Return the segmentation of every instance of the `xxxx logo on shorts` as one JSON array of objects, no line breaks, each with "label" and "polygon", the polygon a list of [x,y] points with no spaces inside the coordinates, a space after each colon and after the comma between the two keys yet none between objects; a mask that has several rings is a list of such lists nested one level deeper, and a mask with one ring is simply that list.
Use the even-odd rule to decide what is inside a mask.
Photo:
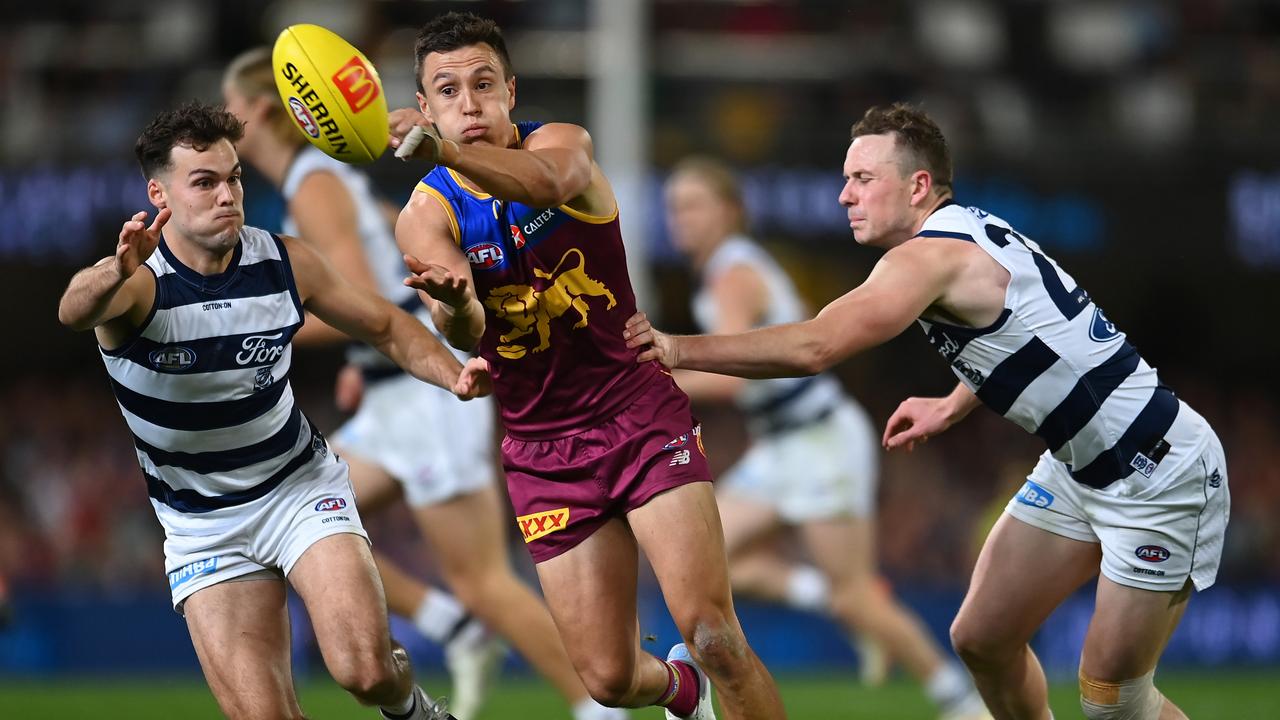
[{"label": "xxxx logo on shorts", "polygon": [[526,543],[567,527],[570,511],[568,507],[519,516],[516,519]]}]

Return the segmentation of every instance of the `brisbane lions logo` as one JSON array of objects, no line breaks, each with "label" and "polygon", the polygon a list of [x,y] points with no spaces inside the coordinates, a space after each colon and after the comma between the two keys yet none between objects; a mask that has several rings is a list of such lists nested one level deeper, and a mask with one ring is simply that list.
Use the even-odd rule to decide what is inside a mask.
[{"label": "brisbane lions logo", "polygon": [[[577,312],[580,319],[572,328],[576,329],[588,326],[590,309],[584,297],[607,297],[606,311],[616,305],[615,296],[604,284],[588,276],[584,269],[585,260],[581,251],[574,248],[567,251],[550,274],[534,268],[535,277],[552,280],[551,284],[541,291],[527,285],[509,285],[493,288],[483,303],[498,317],[511,323],[512,329],[499,337],[498,354],[505,358],[518,359],[530,351],[536,353],[550,348],[550,323],[564,314],[571,308]],[[537,330],[538,344],[531,348],[513,342]],[[576,256],[576,264],[566,269],[561,269],[572,254]]]}]

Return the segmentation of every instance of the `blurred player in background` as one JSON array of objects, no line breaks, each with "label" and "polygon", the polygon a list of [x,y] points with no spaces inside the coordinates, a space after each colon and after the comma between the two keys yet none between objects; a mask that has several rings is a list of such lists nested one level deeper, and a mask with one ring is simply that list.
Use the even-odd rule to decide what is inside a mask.
[{"label": "blurred player in background", "polygon": [[[576,720],[608,720],[621,717],[620,711],[602,706],[591,699],[571,666],[543,602],[512,573],[495,482],[493,408],[490,402],[463,402],[408,375],[371,347],[360,345],[349,351],[349,360],[361,373],[344,377],[338,397],[352,397],[363,376],[364,397],[355,416],[334,435],[335,450],[346,460],[361,513],[383,509],[404,491],[420,531],[437,553],[445,580],[462,601],[419,582],[382,555],[374,553],[392,611],[412,619],[423,635],[445,646],[447,663],[455,681],[450,710],[461,720],[470,720],[478,711],[488,675],[498,667],[504,647],[469,615],[474,614],[507,638],[571,702]],[[405,268],[391,224],[371,190],[367,176],[308,144],[282,107],[276,89],[268,47],[244,52],[229,65],[222,88],[229,109],[247,124],[238,152],[282,191],[287,204],[286,232],[306,238],[351,282],[379,294],[416,315],[427,328],[435,330],[416,291],[404,285]],[[295,342],[345,342],[349,337],[315,321],[301,330]],[[468,354],[454,352],[465,363]]]},{"label": "blurred player in background", "polygon": [[1153,685],[1154,669],[1193,589],[1204,590],[1215,582],[1229,510],[1226,464],[1221,445],[1205,419],[1176,397],[1081,288],[1034,243],[991,214],[953,202],[951,159],[945,139],[934,122],[915,107],[872,107],[854,127],[844,164],[845,187],[840,195],[857,242],[887,251],[864,283],[807,320],[733,335],[674,337],[655,331],[640,314],[628,326],[632,346],[651,345],[637,360],[752,378],[817,374],[845,357],[890,340],[917,321],[961,381],[945,398],[909,398],[891,416],[882,438],[886,448],[910,448],[945,430],[982,403],[1044,440],[1048,448],[987,539],[951,633],[955,645],[996,718],[1050,719],[1045,675],[1027,642],[1056,606],[1102,570],[1079,668],[1081,707],[1088,720],[1167,720],[1187,717]]},{"label": "blurred player in background", "polygon": [[[744,412],[753,443],[746,453],[718,482],[717,493],[734,591],[807,610],[831,613],[850,633],[871,638],[862,661],[884,664],[884,655],[902,663],[921,683],[946,718],[987,718],[981,699],[964,669],[945,655],[918,618],[891,595],[878,578],[875,557],[875,511],[879,448],[872,421],[832,375],[749,381],[733,376],[678,370],[675,379],[692,400],[733,402]],[[692,305],[696,321],[707,333],[736,333],[760,326],[802,320],[810,315],[788,275],[765,250],[746,236],[746,212],[737,180],[725,166],[708,158],[688,158],[676,166],[665,186],[666,215],[674,243],[691,261],[701,280]],[[790,562],[759,542],[783,528],[794,528],[817,567]]]},{"label": "blurred player in background", "polygon": [[384,597],[344,464],[295,404],[290,384],[291,341],[308,312],[379,349],[414,376],[471,398],[478,392],[458,361],[419,321],[375,294],[347,282],[309,244],[243,225],[241,166],[233,144],[242,137],[243,123],[222,109],[195,103],[156,116],[137,141],[136,151],[157,216],[148,228],[142,211],[123,225],[115,254],[74,275],[59,305],[59,320],[76,330],[94,329],[116,398],[132,432],[151,501],[166,535],[165,552],[174,609],[184,615],[206,679],[224,713],[233,718],[301,717],[291,675],[284,577],[307,606],[326,666],[336,681],[363,703],[380,705],[386,718],[449,719],[414,685],[408,655],[390,639]]},{"label": "blurred player in background", "polygon": [[[726,717],[777,720],[785,716],[771,677],[748,646],[732,606],[720,525],[698,428],[684,394],[657,364],[638,365],[622,338],[623,324],[634,310],[614,194],[594,159],[590,137],[583,128],[565,123],[511,122],[516,79],[497,25],[470,14],[449,13],[422,28],[415,49],[421,114],[406,110],[394,116],[404,124],[431,123],[414,156],[435,163],[401,214],[396,236],[415,274],[409,281],[432,296],[435,324],[457,348],[479,347],[480,359],[471,362],[490,368],[507,434],[502,446],[509,493],[553,615],[570,657],[592,695],[608,706],[664,705],[669,717],[713,718],[707,675],[715,685]],[[636,600],[639,548],[649,558],[683,639],[663,662],[639,649]]]}]

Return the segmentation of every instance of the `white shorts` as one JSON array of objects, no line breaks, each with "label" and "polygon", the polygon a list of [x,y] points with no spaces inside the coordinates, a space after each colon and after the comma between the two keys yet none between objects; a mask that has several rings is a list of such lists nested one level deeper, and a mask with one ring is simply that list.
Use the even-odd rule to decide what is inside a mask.
[{"label": "white shorts", "polygon": [[346,464],[330,452],[317,455],[290,478],[262,498],[243,504],[202,513],[183,513],[156,501],[151,501],[167,536],[164,545],[166,566],[174,608],[181,614],[184,600],[197,591],[215,584],[266,571],[283,577],[288,575],[297,561],[308,548],[322,538],[340,533],[352,533],[368,539],[357,512]]},{"label": "white shorts", "polygon": [[363,400],[357,413],[334,434],[333,441],[339,451],[379,465],[401,483],[408,503],[414,507],[433,505],[492,486],[496,478],[496,459],[494,447],[494,410],[492,400],[484,398],[463,402],[450,393],[405,374],[372,382],[366,388]]},{"label": "white shorts", "polygon": [[1198,591],[1209,588],[1216,580],[1230,508],[1226,461],[1219,440],[1207,423],[1184,404],[1181,408],[1175,430],[1185,437],[1182,443],[1170,437],[1171,449],[1149,479],[1137,473],[1100,491],[1072,480],[1066,465],[1045,453],[1021,489],[1009,502],[1005,512],[1026,523],[1064,537],[1102,544],[1101,573],[1118,584],[1155,591],[1178,591],[1189,577]]},{"label": "white shorts", "polygon": [[808,521],[844,516],[870,517],[875,512],[879,446],[874,426],[860,406],[844,401],[825,419],[804,426],[757,438],[742,458],[717,481],[719,492],[774,507],[784,522],[798,524]]}]

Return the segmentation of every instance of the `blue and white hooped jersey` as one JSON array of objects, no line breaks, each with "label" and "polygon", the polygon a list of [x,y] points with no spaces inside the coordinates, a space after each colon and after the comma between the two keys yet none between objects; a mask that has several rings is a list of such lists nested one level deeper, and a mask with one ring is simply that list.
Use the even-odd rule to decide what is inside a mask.
[{"label": "blue and white hooped jersey", "polygon": [[1181,403],[1083,289],[1035,244],[1004,221],[979,209],[949,204],[929,216],[918,236],[955,238],[975,243],[1011,273],[1003,312],[990,327],[976,329],[920,319],[931,344],[945,357],[958,377],[987,406],[1044,440],[1054,458],[1066,464],[1077,482],[1100,489],[1137,471],[1148,478],[1170,448],[1165,438],[1178,415]]},{"label": "blue and white hooped jersey", "polygon": [[[768,297],[760,326],[801,321],[811,316],[789,276],[765,250],[744,236],[734,235],[722,242],[703,265],[701,284],[693,299],[693,314],[704,332],[713,332],[718,324],[716,304],[708,289],[718,276],[735,266],[747,266],[756,272],[764,283]],[[826,372],[815,376],[791,378],[757,379],[747,380],[735,403],[747,414],[748,425],[753,432],[766,433],[800,425],[826,415],[847,398],[838,381]]]},{"label": "blue and white hooped jersey", "polygon": [[274,235],[258,228],[244,227],[227,271],[206,277],[179,262],[163,240],[145,264],[157,277],[153,310],[133,338],[117,350],[100,349],[117,401],[134,437],[138,457],[152,500],[184,513],[201,513],[249,502],[267,494],[325,448],[324,441],[295,404],[288,378],[291,360],[291,338],[302,325],[304,314],[284,244]]}]

